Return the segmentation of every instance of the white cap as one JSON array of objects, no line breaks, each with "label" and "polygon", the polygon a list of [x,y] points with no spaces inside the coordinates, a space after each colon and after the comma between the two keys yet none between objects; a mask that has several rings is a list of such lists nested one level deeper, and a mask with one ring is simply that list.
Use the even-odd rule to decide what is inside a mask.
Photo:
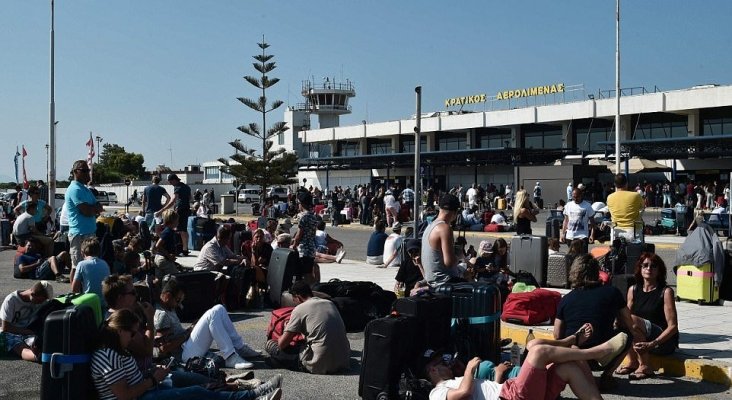
[{"label": "white cap", "polygon": [[45,281],[40,281],[41,284],[44,288],[46,292],[47,296],[49,300],[54,298],[54,290],[50,282],[43,280]]}]

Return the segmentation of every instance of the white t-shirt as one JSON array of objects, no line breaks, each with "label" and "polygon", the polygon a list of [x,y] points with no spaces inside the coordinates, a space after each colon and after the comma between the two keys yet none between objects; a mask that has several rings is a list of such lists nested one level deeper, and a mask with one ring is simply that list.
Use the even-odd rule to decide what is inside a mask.
[{"label": "white t-shirt", "polygon": [[568,219],[567,229],[565,237],[567,239],[580,239],[589,237],[589,220],[593,217],[595,212],[590,204],[586,200],[579,204],[573,201],[566,203],[563,213]]},{"label": "white t-shirt", "polygon": [[467,190],[466,195],[469,205],[472,206],[476,204],[477,196],[477,190],[471,187],[471,188]]},{"label": "white t-shirt", "polygon": [[35,305],[31,302],[26,302],[21,299],[19,295],[20,291],[14,291],[6,296],[0,308],[0,320],[4,320],[19,328],[26,328],[31,321],[31,318],[35,311],[39,306]]},{"label": "white t-shirt", "polygon": [[506,224],[506,221],[503,215],[502,215],[498,213],[492,216],[490,223],[492,223],[502,225]]},{"label": "white t-shirt", "polygon": [[[395,233],[391,233],[387,238],[384,244],[384,250],[383,257],[384,263],[391,257],[394,252],[398,251],[399,248],[403,241],[403,237]],[[399,267],[401,262],[399,255],[396,255],[392,261],[392,262],[385,266],[388,267]]]},{"label": "white t-shirt", "polygon": [[390,194],[391,195],[386,195],[384,198],[384,203],[386,208],[394,208],[398,209],[399,208],[399,204],[395,197],[394,196]]},{"label": "white t-shirt", "polygon": [[13,227],[13,235],[17,236],[31,234],[31,227],[35,225],[34,216],[24,211],[15,221]]},{"label": "white t-shirt", "polygon": [[[498,400],[503,385],[489,380],[475,379],[473,386],[473,393],[470,399],[477,400]],[[429,398],[431,400],[446,400],[449,389],[458,389],[463,378],[462,376],[454,379],[440,382],[436,386],[430,393]]]}]

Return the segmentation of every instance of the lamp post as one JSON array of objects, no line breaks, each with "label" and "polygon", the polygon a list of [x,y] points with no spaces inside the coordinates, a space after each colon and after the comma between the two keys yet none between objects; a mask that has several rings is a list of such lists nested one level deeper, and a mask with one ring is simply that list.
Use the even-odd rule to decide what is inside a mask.
[{"label": "lamp post", "polygon": [[101,143],[103,140],[103,138],[102,137],[97,135],[96,137],[97,145],[97,163],[98,165],[100,161],[101,147]]},{"label": "lamp post", "polygon": [[46,152],[46,182],[48,182],[49,172],[49,145],[48,142],[45,146]]}]

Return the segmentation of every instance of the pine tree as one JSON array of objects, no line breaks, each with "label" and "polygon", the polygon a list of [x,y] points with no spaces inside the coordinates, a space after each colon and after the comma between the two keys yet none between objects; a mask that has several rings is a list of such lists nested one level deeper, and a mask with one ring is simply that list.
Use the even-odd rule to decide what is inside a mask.
[{"label": "pine tree", "polygon": [[218,160],[224,164],[222,171],[230,174],[236,178],[239,182],[261,187],[261,196],[264,201],[268,187],[275,185],[285,185],[296,183],[296,179],[298,160],[296,154],[287,151],[283,148],[272,150],[273,143],[272,138],[289,130],[285,122],[276,122],[267,130],[267,114],[277,109],[284,103],[280,100],[276,100],[268,105],[266,94],[267,89],[279,82],[279,78],[269,78],[267,74],[276,68],[275,62],[271,61],[275,55],[267,54],[266,49],[270,46],[265,42],[263,37],[262,42],[257,44],[263,53],[254,56],[254,69],[260,73],[261,77],[245,76],[244,79],[253,86],[261,90],[261,96],[256,100],[241,97],[237,99],[249,108],[261,114],[262,121],[261,126],[256,123],[250,123],[236,128],[241,132],[261,141],[261,152],[257,153],[257,149],[245,145],[238,139],[228,143],[236,149],[236,153],[229,158],[239,164],[231,163],[225,157]]}]

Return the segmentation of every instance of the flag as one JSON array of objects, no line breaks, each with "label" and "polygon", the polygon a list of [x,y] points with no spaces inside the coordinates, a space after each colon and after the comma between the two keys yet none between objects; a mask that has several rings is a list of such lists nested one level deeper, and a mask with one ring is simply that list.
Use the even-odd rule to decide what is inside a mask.
[{"label": "flag", "polygon": [[22,163],[23,181],[23,185],[24,189],[28,189],[29,187],[25,166],[25,158],[27,154],[26,150],[23,144],[22,149]]},{"label": "flag", "polygon": [[92,133],[90,132],[89,140],[85,143],[88,148],[87,163],[90,170],[90,178],[94,177],[93,176],[93,159],[95,155],[94,142],[93,138],[92,137]]},{"label": "flag", "polygon": [[19,183],[19,177],[18,172],[19,174],[19,168],[18,159],[21,155],[19,151],[17,145],[16,148],[16,153],[14,156],[15,176],[15,182],[16,184]]}]

